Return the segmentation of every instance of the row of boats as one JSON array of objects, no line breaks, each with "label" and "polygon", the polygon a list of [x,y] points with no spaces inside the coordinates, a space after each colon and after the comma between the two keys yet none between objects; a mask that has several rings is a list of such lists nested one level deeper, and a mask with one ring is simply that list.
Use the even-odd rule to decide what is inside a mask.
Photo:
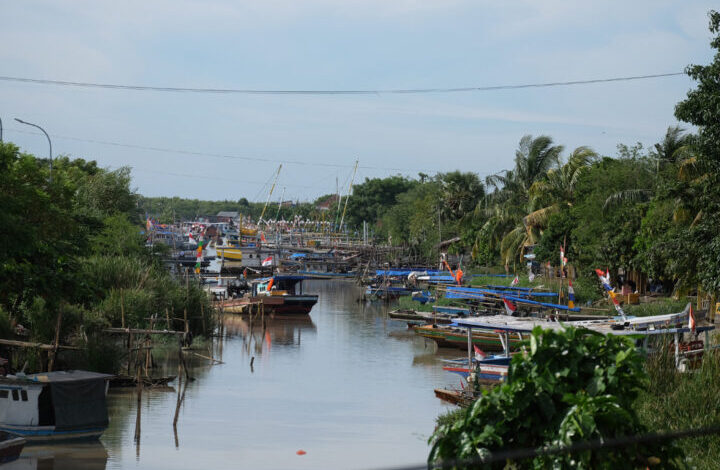
[{"label": "row of boats", "polygon": [[578,307],[543,301],[558,295],[541,289],[497,285],[470,287],[438,283],[433,290],[411,294],[419,302],[431,302],[440,297],[453,299],[456,306],[434,305],[432,311],[406,310],[394,310],[389,313],[391,319],[405,322],[419,336],[435,343],[438,348],[453,348],[467,351],[463,357],[443,360],[445,370],[462,376],[464,381],[461,388],[441,388],[434,390],[437,397],[455,404],[465,404],[473,399],[477,389],[473,384],[487,386],[507,381],[511,357],[518,352],[523,341],[528,339],[533,329],[538,326],[547,329],[581,328],[607,335],[618,335],[631,338],[637,346],[651,353],[669,345],[674,354],[676,366],[683,371],[697,364],[709,344],[708,333],[715,328],[713,324],[703,324],[704,314],[695,312],[689,302],[682,312],[640,317],[627,316],[621,309],[613,316],[586,314]]}]

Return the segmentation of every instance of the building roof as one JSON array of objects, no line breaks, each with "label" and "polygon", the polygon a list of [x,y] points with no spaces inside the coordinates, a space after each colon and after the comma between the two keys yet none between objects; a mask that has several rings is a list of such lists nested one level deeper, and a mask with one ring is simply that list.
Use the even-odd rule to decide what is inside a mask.
[{"label": "building roof", "polygon": [[239,213],[236,211],[221,211],[217,213],[216,217],[224,217],[237,218]]}]

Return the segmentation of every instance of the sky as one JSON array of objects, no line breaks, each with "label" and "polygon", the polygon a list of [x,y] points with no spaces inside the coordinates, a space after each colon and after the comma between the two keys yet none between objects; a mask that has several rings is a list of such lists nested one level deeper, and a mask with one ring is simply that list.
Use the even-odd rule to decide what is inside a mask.
[{"label": "sky", "polygon": [[[689,63],[707,64],[712,58],[707,13],[715,2],[650,0],[621,1],[497,0],[256,0],[52,1],[25,0],[21,2],[0,1],[0,76],[6,77],[162,87],[221,88],[256,90],[383,90],[514,85],[682,72]],[[95,160],[104,168],[132,167],[133,187],[145,196],[172,196],[216,200],[266,200],[278,165],[283,164],[272,200],[311,201],[324,194],[347,191],[356,161],[360,161],[355,181],[398,174],[416,178],[419,172],[472,171],[483,177],[512,167],[517,144],[523,135],[549,135],[568,152],[584,144],[604,155],[615,156],[617,143],[653,145],[675,121],[673,108],[695,84],[686,76],[548,88],[417,94],[308,95],[183,93],[84,88],[0,81],[0,111],[5,141],[15,142],[23,151],[46,157],[48,142],[37,130],[13,121],[15,117],[42,126],[51,136],[54,154]]]}]

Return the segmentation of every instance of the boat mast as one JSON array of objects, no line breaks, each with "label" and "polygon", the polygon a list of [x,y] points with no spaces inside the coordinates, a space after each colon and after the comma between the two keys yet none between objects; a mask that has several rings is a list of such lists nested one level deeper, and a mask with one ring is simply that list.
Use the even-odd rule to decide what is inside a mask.
[{"label": "boat mast", "polygon": [[287,187],[283,187],[283,189],[281,197],[279,201],[277,210],[276,215],[275,221],[277,222],[279,215],[280,211],[283,201],[286,188]]},{"label": "boat mast", "polygon": [[352,177],[348,188],[348,192],[346,196],[342,215],[340,222],[339,230],[341,230],[346,212],[349,197],[352,191],[354,180],[358,166],[360,160],[356,160]]},{"label": "boat mast", "polygon": [[262,221],[271,197],[277,182],[282,166],[282,164],[280,164],[277,171],[273,184],[268,195],[267,199],[260,217],[258,221],[258,227],[259,229]]}]

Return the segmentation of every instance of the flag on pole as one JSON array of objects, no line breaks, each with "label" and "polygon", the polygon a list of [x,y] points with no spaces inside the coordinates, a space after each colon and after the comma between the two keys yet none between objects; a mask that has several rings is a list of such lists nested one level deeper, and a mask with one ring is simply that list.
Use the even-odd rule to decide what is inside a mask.
[{"label": "flag on pole", "polygon": [[480,361],[486,358],[486,353],[480,349],[477,345],[473,345],[475,353],[475,359],[479,361]]},{"label": "flag on pole", "polygon": [[609,290],[608,293],[618,314],[625,320],[626,318],[625,312],[623,311],[617,298],[617,294],[611,290]]},{"label": "flag on pole", "polygon": [[197,245],[197,242],[193,236],[192,232],[189,232],[188,234],[188,238],[190,243],[193,244]]},{"label": "flag on pole", "polygon": [[262,267],[265,267],[272,266],[273,262],[273,260],[272,256],[269,256],[263,260],[262,263]]},{"label": "flag on pole", "polygon": [[693,309],[691,304],[689,309],[688,316],[688,327],[691,331],[693,333],[697,332],[696,331],[696,322]]},{"label": "flag on pole", "polygon": [[604,274],[602,270],[598,269],[595,270],[602,284],[606,291],[610,291],[613,289],[610,285],[610,277],[609,270],[605,272]]},{"label": "flag on pole", "polygon": [[519,277],[516,275],[514,279],[512,281],[510,285],[514,287],[515,285],[516,287],[519,283]]},{"label": "flag on pole", "polygon": [[570,308],[574,308],[574,303],[575,299],[574,294],[574,290],[572,284],[572,282],[569,278],[568,283],[568,307]]},{"label": "flag on pole", "polygon": [[506,311],[508,315],[512,315],[516,312],[517,308],[516,305],[511,302],[506,298],[503,297],[504,306]]},{"label": "flag on pole", "polygon": [[564,267],[566,262],[564,247],[562,246],[560,246],[560,255],[561,267],[565,268]]}]

